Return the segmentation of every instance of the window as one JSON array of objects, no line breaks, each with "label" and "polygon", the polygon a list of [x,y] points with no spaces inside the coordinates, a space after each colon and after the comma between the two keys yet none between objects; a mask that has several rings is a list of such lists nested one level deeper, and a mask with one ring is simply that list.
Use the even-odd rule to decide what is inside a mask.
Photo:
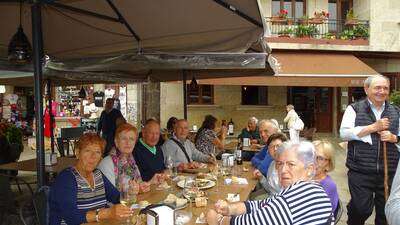
[{"label": "window", "polygon": [[279,14],[280,10],[284,9],[288,11],[288,17],[294,18],[300,18],[305,15],[306,15],[306,0],[273,0],[272,3],[272,15],[276,15]]},{"label": "window", "polygon": [[242,96],[242,105],[268,105],[268,87],[264,86],[242,86],[242,92],[241,90]]},{"label": "window", "polygon": [[214,104],[214,93],[213,86],[211,85],[197,85],[197,87],[195,88],[191,88],[189,84],[187,86],[187,96],[188,104],[200,104],[209,105]]}]

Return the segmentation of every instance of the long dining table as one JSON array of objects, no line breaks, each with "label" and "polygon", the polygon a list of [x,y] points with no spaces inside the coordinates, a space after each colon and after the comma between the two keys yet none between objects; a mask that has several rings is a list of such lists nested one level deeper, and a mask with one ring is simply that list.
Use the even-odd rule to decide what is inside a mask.
[{"label": "long dining table", "polygon": [[[244,201],[248,199],[249,195],[256,185],[258,180],[253,177],[253,168],[249,162],[243,162],[243,165],[235,165],[231,170],[233,175],[229,176],[219,176],[215,186],[211,188],[204,190],[208,198],[207,206],[203,207],[196,207],[194,203],[190,204],[185,208],[180,210],[188,212],[192,214],[190,221],[185,224],[196,224],[196,220],[200,215],[202,213],[206,214],[208,210],[213,208],[216,202],[221,199],[226,199],[229,193],[237,195],[237,193],[240,197],[240,201]],[[161,191],[157,190],[153,186],[150,192],[145,193],[137,195],[137,202],[145,200],[152,204],[161,203],[170,193],[177,194],[183,190],[173,182],[171,185],[171,189]],[[117,225],[126,223],[126,219],[119,220],[104,220],[99,222],[87,223],[87,225]],[[232,178],[232,176],[246,178],[249,184],[226,184],[225,181],[226,178]],[[138,215],[139,209],[135,209],[134,216]],[[193,176],[196,174],[179,174],[185,176]]]}]

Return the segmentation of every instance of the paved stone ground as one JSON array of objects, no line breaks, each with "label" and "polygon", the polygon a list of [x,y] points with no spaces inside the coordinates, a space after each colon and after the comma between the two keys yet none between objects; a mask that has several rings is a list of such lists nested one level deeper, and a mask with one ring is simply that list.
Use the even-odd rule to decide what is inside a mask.
[{"label": "paved stone ground", "polygon": [[[330,174],[335,182],[336,182],[340,198],[344,206],[344,210],[340,221],[337,225],[345,225],[347,220],[347,211],[346,206],[350,199],[350,196],[347,183],[347,168],[345,167],[346,151],[337,144],[341,141],[339,139],[334,137],[330,134],[321,133],[317,133],[316,139],[327,139],[335,145],[337,150],[335,155],[336,159],[336,167],[334,171]],[[20,160],[30,159],[35,157],[36,152],[25,148],[25,149],[21,156]],[[18,174],[30,182],[36,180],[36,176],[35,173],[25,172],[21,172]],[[4,221],[0,224],[13,224],[17,225],[22,224],[17,216],[11,216],[10,221]],[[29,195],[25,194],[22,195],[16,194],[18,202],[21,202],[29,197]],[[374,224],[374,214],[367,220],[366,225],[370,225]],[[13,189],[15,193],[17,193],[17,189],[14,187]],[[24,194],[28,191],[24,189]]]}]

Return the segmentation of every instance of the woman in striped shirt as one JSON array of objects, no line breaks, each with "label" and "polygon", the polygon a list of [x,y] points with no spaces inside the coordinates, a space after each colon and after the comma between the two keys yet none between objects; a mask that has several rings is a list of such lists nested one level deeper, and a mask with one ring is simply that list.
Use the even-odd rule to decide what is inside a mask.
[{"label": "woman in striped shirt", "polygon": [[[128,207],[119,204],[119,192],[101,172],[96,168],[101,158],[105,144],[104,140],[94,133],[88,133],[81,136],[76,147],[76,156],[78,160],[75,166],[66,169],[59,174],[51,187],[50,196],[50,225],[57,225],[61,224],[76,225],[89,222],[93,222],[105,219],[113,219],[130,216],[132,213]],[[115,204],[107,209],[108,201]]]},{"label": "woman in striped shirt", "polygon": [[313,145],[309,142],[291,143],[293,142],[286,142],[278,148],[276,164],[280,184],[283,190],[267,199],[259,201],[247,201],[238,203],[230,204],[222,200],[218,201],[215,206],[215,210],[209,210],[207,214],[207,222],[211,225],[225,225],[230,224],[234,225],[255,224],[287,225],[314,224],[320,224],[327,225],[335,223],[332,213],[332,207],[329,198],[320,184],[312,181],[311,180],[315,172],[315,150]]}]

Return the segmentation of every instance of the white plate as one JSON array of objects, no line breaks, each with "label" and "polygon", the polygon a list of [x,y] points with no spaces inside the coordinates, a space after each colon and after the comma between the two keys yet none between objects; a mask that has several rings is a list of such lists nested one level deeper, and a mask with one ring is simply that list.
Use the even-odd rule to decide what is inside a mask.
[{"label": "white plate", "polygon": [[[208,182],[207,185],[200,187],[197,188],[201,189],[207,189],[215,186],[216,185],[215,181],[210,180],[206,179],[202,179],[205,180],[209,181]],[[183,188],[184,188],[185,182],[185,180],[180,180],[177,184],[178,187]]]}]

